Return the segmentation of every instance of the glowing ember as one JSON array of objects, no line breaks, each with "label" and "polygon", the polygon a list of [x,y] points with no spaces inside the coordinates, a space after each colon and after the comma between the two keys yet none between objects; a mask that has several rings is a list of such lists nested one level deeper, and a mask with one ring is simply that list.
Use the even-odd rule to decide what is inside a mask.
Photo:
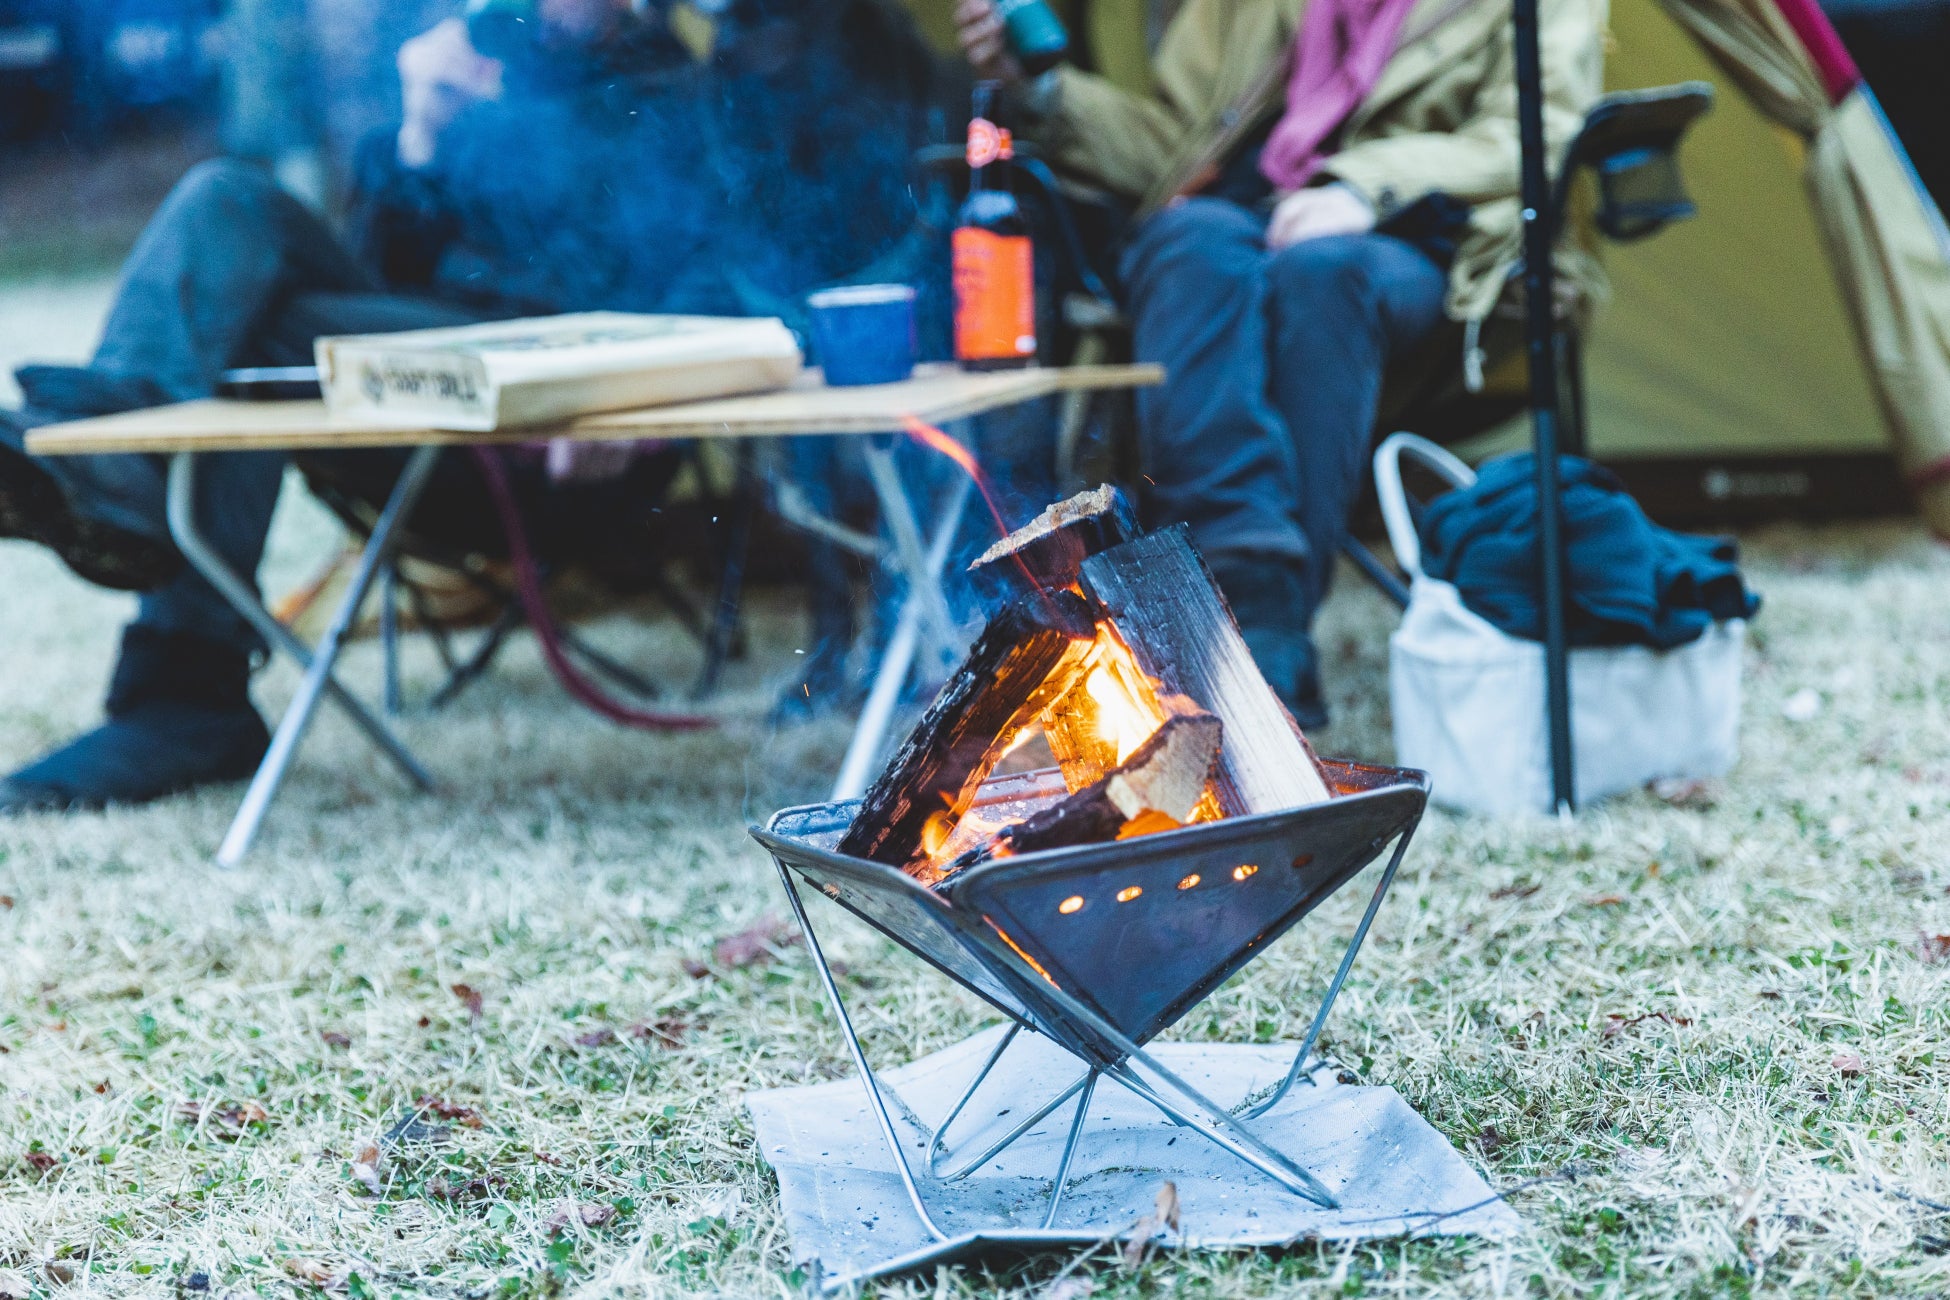
[{"label": "glowing ember", "polygon": [[1007,537],[1012,530],[1000,510],[987,477],[972,451],[948,434],[912,416],[902,418],[903,428],[910,438],[955,462],[970,478],[981,495],[997,527],[1000,536]]}]

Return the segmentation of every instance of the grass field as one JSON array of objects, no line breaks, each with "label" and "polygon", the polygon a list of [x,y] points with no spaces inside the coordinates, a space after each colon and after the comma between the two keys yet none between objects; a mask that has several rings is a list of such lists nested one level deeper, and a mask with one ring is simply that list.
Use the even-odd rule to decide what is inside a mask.
[{"label": "grass field", "polygon": [[[781,941],[747,964],[717,942],[773,924],[783,900],[744,826],[827,785],[845,735],[838,723],[776,733],[763,708],[801,633],[789,601],[767,599],[712,734],[656,739],[620,732],[568,706],[526,644],[446,715],[405,727],[445,783],[437,796],[413,797],[335,717],[314,731],[256,856],[236,874],[206,864],[238,795],[225,789],[147,809],[0,825],[0,1294],[457,1296],[791,1294],[795,1268],[740,1099],[746,1089],[840,1076],[844,1063],[803,951]],[[1449,1241],[1159,1258],[1137,1270],[1091,1261],[1051,1289],[1065,1258],[907,1280],[886,1294],[1062,1296],[1950,1294],[1950,557],[1903,524],[1751,537],[1753,577],[1769,599],[1750,646],[1743,764],[1701,807],[1636,795],[1560,823],[1493,824],[1436,816],[1424,830],[1336,1016],[1329,1047],[1366,1080],[1394,1085],[1504,1190],[1533,1231],[1506,1247]],[[126,602],[86,590],[40,553],[0,544],[0,767],[8,767],[92,721]],[[980,1010],[879,943],[856,934],[839,948],[880,1060],[944,1047],[984,1023]],[[1174,1032],[1193,1038],[1290,1039],[1335,954],[1327,926],[1293,935]],[[1387,760],[1384,605],[1346,581],[1321,631],[1339,714],[1327,751]],[[292,584],[332,541],[318,510],[294,499],[279,521],[269,585]],[[667,629],[610,621],[595,635],[680,682],[695,655]],[[39,317],[11,335],[41,345],[86,331]],[[259,699],[276,709],[295,685],[282,664],[260,679]],[[360,646],[348,672],[369,688],[377,661]],[[425,690],[432,657],[416,647],[408,685]],[[1327,911],[1346,923],[1361,901],[1350,891]]]}]

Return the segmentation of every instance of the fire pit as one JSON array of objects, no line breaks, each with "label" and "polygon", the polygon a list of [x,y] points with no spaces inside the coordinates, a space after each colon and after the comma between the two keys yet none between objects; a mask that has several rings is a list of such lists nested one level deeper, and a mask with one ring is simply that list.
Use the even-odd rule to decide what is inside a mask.
[{"label": "fire pit", "polygon": [[[1106,1078],[1315,1206],[1336,1207],[1338,1194],[1250,1127],[1297,1083],[1425,809],[1429,785],[1419,772],[1319,760],[1256,670],[1209,573],[1180,532],[1139,536],[1122,502],[1107,488],[1061,504],[997,547],[975,567],[1007,601],[865,800],[786,810],[752,833],[771,854],[913,1210],[936,1241],[946,1241],[921,1189],[968,1178],[1068,1103],[1075,1104],[1041,1223],[1056,1222],[1096,1084]],[[994,1007],[1010,1025],[941,1122],[925,1133],[925,1168],[916,1173],[889,1109],[889,1091],[868,1063],[801,893],[808,885]],[[1284,1079],[1266,1096],[1230,1111],[1163,1066],[1145,1047],[1393,845],[1393,851]],[[977,1153],[953,1151],[954,1122],[1023,1030],[1057,1045],[1083,1067],[1076,1079]],[[1014,771],[1035,745],[1054,765]]]}]

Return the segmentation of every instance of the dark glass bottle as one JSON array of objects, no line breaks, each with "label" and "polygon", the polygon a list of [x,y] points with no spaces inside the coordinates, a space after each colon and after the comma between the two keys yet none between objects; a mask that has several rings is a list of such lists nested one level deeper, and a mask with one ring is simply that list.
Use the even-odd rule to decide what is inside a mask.
[{"label": "dark glass bottle", "polygon": [[987,82],[977,85],[967,148],[972,181],[952,238],[956,357],[968,369],[996,369],[1033,364],[1037,353],[1033,247],[1022,211],[1000,168],[1014,155],[1009,135],[987,118],[995,87]]}]

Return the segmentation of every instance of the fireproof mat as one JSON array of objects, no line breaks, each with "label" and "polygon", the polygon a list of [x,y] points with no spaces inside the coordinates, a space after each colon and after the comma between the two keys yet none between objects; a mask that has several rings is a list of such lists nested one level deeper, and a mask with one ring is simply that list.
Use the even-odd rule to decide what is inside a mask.
[{"label": "fireproof mat", "polygon": [[[1276,1246],[1307,1239],[1346,1241],[1402,1236],[1471,1234],[1499,1240],[1522,1232],[1523,1222],[1448,1143],[1391,1088],[1340,1085],[1331,1070],[1317,1070],[1318,1087],[1299,1083],[1276,1109],[1250,1124],[1256,1134],[1320,1178],[1343,1203],[1334,1211],[1302,1200],[1192,1131],[1178,1127],[1110,1079],[1100,1080],[1058,1219],[1049,1231],[1038,1230],[1075,1104],[1067,1103],[974,1175],[956,1184],[926,1178],[926,1130],[943,1117],[1004,1032],[998,1027],[880,1077],[925,1200],[949,1240],[934,1242],[911,1207],[857,1075],[829,1084],[755,1092],[747,1098],[762,1155],[777,1171],[794,1258],[831,1287],[980,1253],[991,1246],[1078,1245],[1129,1234],[1167,1180],[1176,1185],[1182,1216],[1180,1233],[1159,1239],[1166,1245],[1205,1248]],[[943,1169],[981,1150],[1083,1073],[1077,1060],[1037,1036],[1022,1034],[954,1124]],[[1163,1066],[1224,1106],[1271,1090],[1291,1064],[1291,1047],[1160,1043],[1147,1049]]]}]

